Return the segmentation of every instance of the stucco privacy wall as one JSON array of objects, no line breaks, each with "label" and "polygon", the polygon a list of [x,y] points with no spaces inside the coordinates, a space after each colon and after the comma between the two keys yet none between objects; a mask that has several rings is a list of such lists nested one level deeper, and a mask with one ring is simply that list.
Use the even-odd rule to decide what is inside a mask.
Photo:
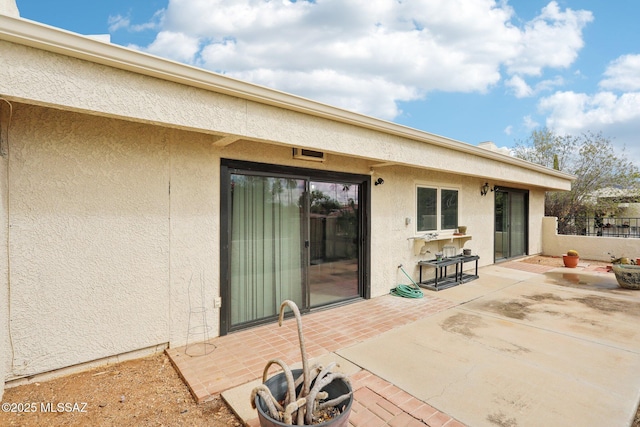
[{"label": "stucco privacy wall", "polygon": [[571,249],[577,250],[581,258],[587,260],[611,261],[611,253],[617,257],[628,257],[635,260],[640,254],[639,246],[640,241],[636,238],[596,236],[560,235],[557,232],[557,217],[544,217],[542,230],[544,243],[542,254],[552,256],[561,256]]}]

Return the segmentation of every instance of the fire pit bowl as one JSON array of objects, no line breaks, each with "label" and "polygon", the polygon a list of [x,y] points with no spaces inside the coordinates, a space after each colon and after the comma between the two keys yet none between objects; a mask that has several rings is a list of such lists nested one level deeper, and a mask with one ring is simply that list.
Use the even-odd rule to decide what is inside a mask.
[{"label": "fire pit bowl", "polygon": [[635,265],[619,264],[614,264],[612,267],[614,273],[620,287],[627,289],[640,290],[640,266]]}]

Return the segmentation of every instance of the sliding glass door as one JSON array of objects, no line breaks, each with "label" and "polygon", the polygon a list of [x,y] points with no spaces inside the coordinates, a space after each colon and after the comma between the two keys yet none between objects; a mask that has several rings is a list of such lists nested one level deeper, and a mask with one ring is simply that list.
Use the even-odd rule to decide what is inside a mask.
[{"label": "sliding glass door", "polygon": [[365,296],[365,286],[368,262],[363,249],[368,240],[363,211],[367,199],[363,190],[368,188],[369,176],[329,173],[321,171],[289,168],[233,161],[225,161],[221,170],[221,291],[223,303],[221,309],[221,334],[273,320],[277,317],[280,304],[285,299],[294,300],[303,312],[311,309]]},{"label": "sliding glass door", "polygon": [[528,195],[527,191],[504,188],[495,189],[495,255],[494,257],[496,261],[522,256],[527,254],[527,242],[528,230],[527,225],[528,217],[527,213],[528,207]]}]

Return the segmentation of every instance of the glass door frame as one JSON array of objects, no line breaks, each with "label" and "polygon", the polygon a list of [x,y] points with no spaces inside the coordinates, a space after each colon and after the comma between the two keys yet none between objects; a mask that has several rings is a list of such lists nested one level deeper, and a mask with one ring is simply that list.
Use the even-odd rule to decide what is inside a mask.
[{"label": "glass door frame", "polygon": [[[370,298],[370,249],[371,239],[370,235],[371,195],[371,175],[358,174],[302,168],[227,159],[221,159],[220,176],[220,292],[222,303],[220,310],[220,335],[277,320],[277,315],[236,326],[231,324],[231,216],[231,174],[251,174],[255,175],[299,178],[303,177],[309,181],[315,180],[358,185],[360,189],[358,196],[358,228],[358,296],[347,300],[342,300],[330,305],[341,305],[357,299]],[[303,294],[306,300],[306,307],[299,307],[304,312],[310,311],[308,294],[309,280],[306,276],[303,286]],[[309,251],[306,247],[307,267],[309,264]],[[307,229],[309,224],[308,217],[308,209],[307,214]],[[322,309],[328,307],[323,304]]]},{"label": "glass door frame", "polygon": [[[513,258],[528,255],[529,223],[529,191],[527,190],[503,187],[496,187],[494,199],[494,263],[508,260]],[[511,225],[514,220],[512,216],[512,194],[522,195],[524,204],[523,209],[523,218],[520,218],[524,226],[523,237],[523,254],[514,255],[512,247],[513,238],[512,234],[513,230]],[[498,249],[498,240],[497,235],[498,231],[497,224],[495,219],[498,212],[498,193],[504,194],[507,213],[507,227],[506,236],[502,235],[501,250],[502,257],[497,257]],[[506,241],[508,247],[505,254],[504,242]],[[502,230],[503,234],[506,231]]]}]

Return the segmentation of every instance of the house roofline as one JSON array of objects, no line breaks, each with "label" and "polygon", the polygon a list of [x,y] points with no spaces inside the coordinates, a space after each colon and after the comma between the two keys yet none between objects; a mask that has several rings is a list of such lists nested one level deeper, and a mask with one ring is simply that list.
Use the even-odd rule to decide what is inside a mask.
[{"label": "house roofline", "polygon": [[0,14],[0,39],[11,42],[127,71],[193,87],[319,117],[446,148],[465,153],[495,160],[563,179],[574,180],[575,176],[532,163],[524,160],[452,139],[336,107],[284,92],[236,79],[196,67],[110,43],[103,42],[89,37],[22,18],[17,18]]}]

